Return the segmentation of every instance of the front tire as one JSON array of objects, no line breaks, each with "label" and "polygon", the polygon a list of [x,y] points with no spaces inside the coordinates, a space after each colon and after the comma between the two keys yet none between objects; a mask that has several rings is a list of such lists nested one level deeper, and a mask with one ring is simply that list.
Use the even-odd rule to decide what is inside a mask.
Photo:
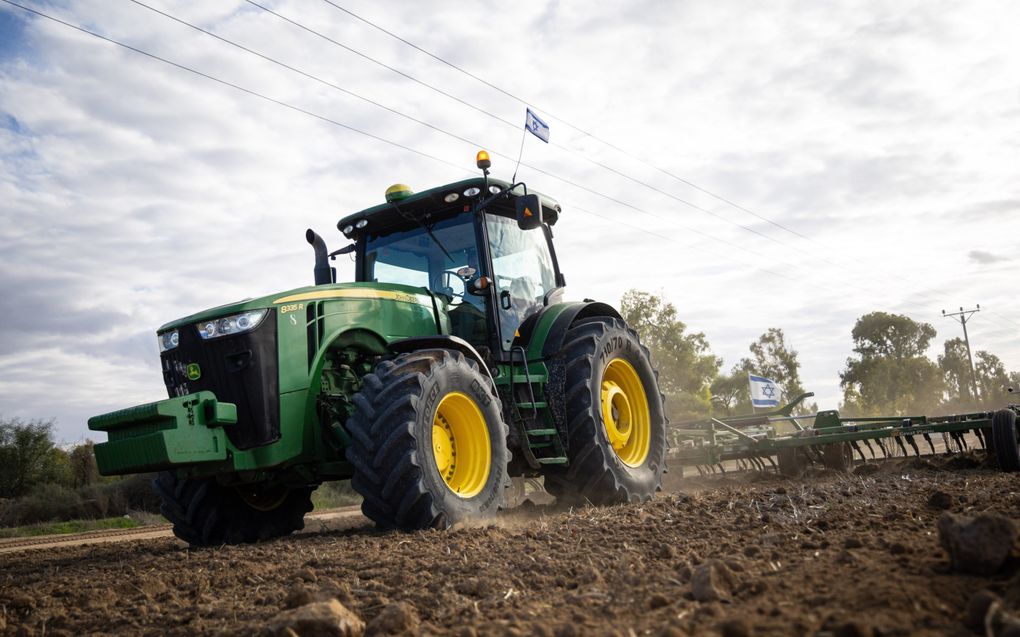
[{"label": "front tire", "polygon": [[281,485],[270,487],[260,485],[228,486],[219,484],[214,478],[193,479],[179,478],[175,472],[160,472],[153,483],[162,500],[160,512],[173,526],[173,532],[179,538],[196,547],[230,544],[252,543],[288,535],[304,528],[303,516],[313,508],[311,498],[312,488],[291,489]]},{"label": "front tire", "polygon": [[1016,415],[1012,410],[1004,409],[994,413],[991,430],[995,456],[1001,469],[1006,472],[1015,472],[1020,471],[1020,450],[1018,446],[1016,420]]},{"label": "front tire", "polygon": [[352,487],[363,496],[362,512],[382,529],[412,530],[436,527],[441,529],[463,520],[490,516],[503,506],[510,452],[507,447],[508,429],[501,416],[501,404],[495,388],[473,361],[456,351],[433,349],[408,353],[378,364],[373,372],[365,376],[362,389],[354,398],[355,410],[346,425],[353,441],[345,455],[354,468]]},{"label": "front tire", "polygon": [[666,422],[655,372],[651,364],[647,348],[641,345],[636,333],[621,320],[599,317],[580,321],[568,329],[563,347],[551,365],[550,398],[564,414],[568,438],[567,451],[569,467],[548,467],[545,482],[547,491],[561,502],[572,503],[588,502],[598,505],[650,500],[659,488],[665,464],[666,441],[665,432]]}]

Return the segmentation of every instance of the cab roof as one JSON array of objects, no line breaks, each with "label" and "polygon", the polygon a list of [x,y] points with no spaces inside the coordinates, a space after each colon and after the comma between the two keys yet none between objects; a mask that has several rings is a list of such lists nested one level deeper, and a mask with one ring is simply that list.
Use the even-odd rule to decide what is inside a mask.
[{"label": "cab roof", "polygon": [[[493,194],[485,191],[486,183],[489,187],[496,186],[505,191],[512,185],[508,182],[491,178],[487,180],[477,177],[425,190],[396,201],[380,204],[346,216],[338,222],[337,227],[342,232],[346,226],[356,227],[357,221],[368,220],[367,228],[373,231],[414,224],[408,217],[412,216],[420,221],[433,220],[469,210],[477,201]],[[543,218],[549,225],[555,224],[561,210],[559,203],[546,195],[529,190],[528,194],[538,194],[542,200]],[[488,206],[494,212],[513,215],[514,207],[512,199],[500,198]],[[510,198],[525,194],[519,186],[510,192]],[[472,188],[479,188],[479,194],[470,197],[463,193]],[[448,202],[444,199],[455,192],[458,196],[454,201]],[[360,234],[356,228],[352,233],[343,233],[351,238]]]}]

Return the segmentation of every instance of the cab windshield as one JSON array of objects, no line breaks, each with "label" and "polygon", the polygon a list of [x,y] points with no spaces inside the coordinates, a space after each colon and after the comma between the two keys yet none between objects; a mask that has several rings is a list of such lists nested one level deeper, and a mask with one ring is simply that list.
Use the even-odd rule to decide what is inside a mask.
[{"label": "cab windshield", "polygon": [[477,273],[478,263],[474,226],[471,213],[465,213],[439,222],[430,227],[434,238],[421,226],[380,236],[369,234],[366,241],[364,278],[367,282],[394,283],[427,288],[435,292],[449,296],[461,296],[464,291],[463,279],[456,274],[468,272],[463,268],[471,268]]}]

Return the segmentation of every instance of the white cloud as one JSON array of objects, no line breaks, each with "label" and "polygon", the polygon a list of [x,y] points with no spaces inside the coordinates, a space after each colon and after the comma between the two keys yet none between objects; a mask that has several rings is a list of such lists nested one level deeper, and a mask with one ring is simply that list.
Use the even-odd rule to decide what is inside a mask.
[{"label": "white cloud", "polygon": [[[1011,26],[1020,21],[1020,6],[1004,0],[909,6],[886,2],[788,2],[767,4],[647,2],[597,6],[572,1],[502,7],[445,2],[417,6],[414,20],[394,20],[382,4],[351,2],[354,10],[543,108],[555,141],[724,218],[714,218],[561,150],[529,140],[524,162],[639,207],[641,213],[522,166],[519,174],[534,188],[559,198],[564,208],[556,245],[572,296],[617,300],[628,287],[665,292],[692,329],[705,332],[728,368],[746,353],[747,343],[770,327],[783,327],[802,357],[804,381],[831,408],[839,398],[837,372],[850,352],[849,332],[857,316],[872,310],[898,311],[935,324],[941,339],[957,335],[939,310],[979,302],[988,309],[968,325],[975,348],[993,350],[1012,369],[1020,369],[1015,275],[1001,259],[1020,227],[1020,190],[1013,168],[1020,139],[1020,75]],[[301,235],[311,226],[336,244],[333,226],[341,215],[378,203],[386,186],[399,180],[419,189],[463,178],[471,169],[474,148],[272,65],[137,6],[88,1],[41,9],[175,61],[465,167],[454,169],[242,93],[54,24],[0,7],[0,51],[0,291],[8,320],[0,326],[0,414],[60,418],[61,436],[78,440],[88,415],[159,397],[162,391],[153,333],[166,320],[236,299],[309,283],[312,257]],[[516,156],[521,130],[480,114],[243,2],[202,4],[153,0],[155,7],[509,156]],[[272,9],[514,123],[524,119],[521,104],[429,59],[323,3],[277,2]],[[676,181],[656,168],[679,175],[811,238],[807,241]],[[648,163],[617,153],[558,119],[629,149]],[[510,177],[512,163],[496,158],[495,176]]]}]

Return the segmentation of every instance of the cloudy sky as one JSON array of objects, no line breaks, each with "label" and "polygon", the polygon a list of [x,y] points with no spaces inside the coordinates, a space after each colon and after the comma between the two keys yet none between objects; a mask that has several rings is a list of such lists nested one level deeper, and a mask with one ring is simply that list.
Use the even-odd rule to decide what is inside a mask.
[{"label": "cloudy sky", "polygon": [[[302,232],[312,226],[338,247],[337,218],[380,202],[386,187],[398,181],[422,189],[471,176],[478,145],[493,151],[495,177],[511,177],[527,102],[551,124],[553,145],[527,138],[519,177],[561,201],[565,212],[556,228],[557,249],[573,298],[594,297],[615,303],[632,287],[665,294],[693,330],[704,331],[728,370],[767,327],[782,327],[800,354],[804,382],[828,409],[839,402],[838,374],[851,350],[850,331],[857,316],[876,310],[904,313],[938,328],[937,349],[961,329],[939,311],[982,304],[970,327],[972,346],[999,354],[1009,370],[1019,370],[1020,120],[1020,4],[1012,1],[864,2],[418,2],[413,5],[344,0],[174,2],[16,0],[23,5],[180,66],[169,64],[0,2],[0,417],[57,418],[60,439],[83,440],[88,416],[164,397],[154,331],[161,323],[213,305],[310,284],[313,259]],[[488,82],[490,87],[369,25],[376,24]]]}]

